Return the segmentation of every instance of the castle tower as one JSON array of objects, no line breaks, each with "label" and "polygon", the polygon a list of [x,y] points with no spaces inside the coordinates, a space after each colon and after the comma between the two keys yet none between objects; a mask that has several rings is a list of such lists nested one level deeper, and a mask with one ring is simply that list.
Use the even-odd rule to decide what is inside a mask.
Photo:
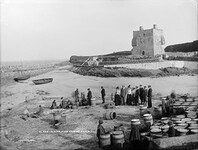
[{"label": "castle tower", "polygon": [[161,46],[165,44],[165,40],[163,34],[163,30],[157,28],[156,24],[154,24],[152,29],[148,29],[144,30],[142,26],[140,26],[139,31],[133,31],[132,48],[133,46],[132,52],[131,50],[132,55],[137,55],[154,57],[154,56],[163,54],[165,53],[163,48]]}]

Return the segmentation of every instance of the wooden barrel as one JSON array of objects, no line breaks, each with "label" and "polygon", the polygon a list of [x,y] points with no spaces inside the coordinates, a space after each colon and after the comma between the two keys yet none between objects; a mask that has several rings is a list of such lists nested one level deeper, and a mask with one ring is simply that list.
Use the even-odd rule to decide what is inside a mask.
[{"label": "wooden barrel", "polygon": [[182,124],[179,124],[177,125],[183,128],[185,128],[189,125],[185,123],[180,123]]},{"label": "wooden barrel", "polygon": [[103,114],[103,118],[106,120],[112,120],[116,118],[116,113],[114,112],[107,112]]},{"label": "wooden barrel", "polygon": [[112,141],[111,139],[112,145],[123,144],[124,142],[124,135],[122,131],[114,131],[111,133],[112,137]]},{"label": "wooden barrel", "polygon": [[143,105],[140,105],[140,116],[144,116],[142,115],[146,114],[147,110],[147,107]]},{"label": "wooden barrel", "polygon": [[181,119],[181,121],[186,122],[191,121],[191,118],[185,118]]},{"label": "wooden barrel", "polygon": [[101,147],[108,146],[111,144],[110,134],[103,134],[105,135],[100,135],[100,138],[99,143]]},{"label": "wooden barrel", "polygon": [[61,121],[62,123],[66,123],[66,118],[67,114],[66,113],[62,113],[61,116]]},{"label": "wooden barrel", "polygon": [[143,117],[145,123],[150,123],[151,126],[153,123],[153,118],[151,114],[144,114]]},{"label": "wooden barrel", "polygon": [[140,125],[141,124],[139,119],[133,119],[131,120],[131,124],[132,126],[136,125]]},{"label": "wooden barrel", "polygon": [[194,118],[193,121],[197,121],[195,122],[198,123],[198,118]]},{"label": "wooden barrel", "polygon": [[194,134],[198,134],[198,129],[195,129],[191,130],[191,133]]},{"label": "wooden barrel", "polygon": [[184,116],[186,115],[177,115],[176,117],[181,119],[186,117]]},{"label": "wooden barrel", "polygon": [[152,137],[157,138],[162,137],[162,133],[161,129],[153,128],[155,129],[151,129],[150,134]]},{"label": "wooden barrel", "polygon": [[180,129],[182,128],[178,129],[177,130],[179,134],[179,136],[187,135],[185,134],[190,130],[184,129]]}]

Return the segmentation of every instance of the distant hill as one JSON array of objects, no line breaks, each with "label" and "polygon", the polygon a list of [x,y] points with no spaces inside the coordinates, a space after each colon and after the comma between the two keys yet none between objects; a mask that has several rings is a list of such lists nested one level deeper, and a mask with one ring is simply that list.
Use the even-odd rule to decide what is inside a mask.
[{"label": "distant hill", "polygon": [[192,42],[179,44],[171,45],[170,45],[165,48],[165,52],[184,52],[185,53],[198,51],[198,40]]}]

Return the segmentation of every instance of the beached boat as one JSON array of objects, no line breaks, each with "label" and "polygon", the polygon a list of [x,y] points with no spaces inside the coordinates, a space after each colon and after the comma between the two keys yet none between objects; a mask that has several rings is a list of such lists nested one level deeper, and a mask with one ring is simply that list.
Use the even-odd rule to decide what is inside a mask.
[{"label": "beached boat", "polygon": [[42,79],[32,80],[35,85],[42,84],[44,84],[49,83],[53,81],[53,78],[44,78]]},{"label": "beached boat", "polygon": [[29,79],[30,77],[30,75],[24,75],[14,78],[14,81],[18,82]]}]

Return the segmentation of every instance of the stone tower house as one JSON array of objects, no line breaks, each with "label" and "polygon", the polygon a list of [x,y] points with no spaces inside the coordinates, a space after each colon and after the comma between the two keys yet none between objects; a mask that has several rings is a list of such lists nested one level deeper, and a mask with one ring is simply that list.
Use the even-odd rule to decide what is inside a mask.
[{"label": "stone tower house", "polygon": [[131,50],[132,55],[136,55],[147,56],[153,57],[157,55],[161,55],[165,53],[163,48],[161,46],[165,44],[165,40],[163,34],[163,30],[161,29],[157,29],[156,25],[154,24],[152,29],[148,29],[144,30],[142,26],[140,26],[139,31],[133,31],[132,48],[133,46],[132,52]]}]

